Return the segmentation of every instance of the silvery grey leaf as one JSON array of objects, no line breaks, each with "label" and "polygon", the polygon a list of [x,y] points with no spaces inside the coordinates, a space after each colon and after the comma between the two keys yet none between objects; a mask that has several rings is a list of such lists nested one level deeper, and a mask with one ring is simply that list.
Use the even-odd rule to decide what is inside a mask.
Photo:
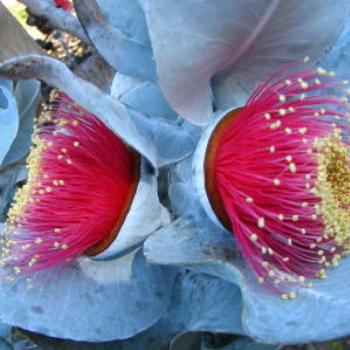
[{"label": "silvery grey leaf", "polygon": [[122,74],[119,72],[117,72],[114,77],[112,83],[110,91],[110,94],[114,97],[118,99],[120,99],[128,92],[139,85],[142,84],[143,81],[139,79],[129,76]]},{"label": "silvery grey leaf", "polygon": [[31,109],[37,98],[40,93],[40,83],[35,80],[22,80],[17,83],[15,89],[15,96],[19,112],[20,118],[23,118],[30,108]]},{"label": "silvery grey leaf", "polygon": [[114,79],[111,90],[111,95],[115,97],[119,100],[127,107],[129,114],[139,131],[157,151],[157,165],[161,167],[180,160],[191,154],[194,150],[197,139],[185,128],[181,126],[182,122],[178,120],[177,115],[173,112],[163,96],[157,85],[151,82],[145,82],[117,73]]},{"label": "silvery grey leaf", "polygon": [[215,75],[214,83],[215,103],[219,108],[233,107],[243,103],[253,85],[264,78],[283,63],[291,60],[300,59],[309,54],[314,59],[319,58],[338,36],[344,24],[350,4],[347,0],[343,0],[335,2],[330,0],[283,1],[279,0],[241,0],[237,1],[225,0],[220,2],[220,6],[210,0],[180,1],[162,0],[142,1],[144,8],[158,73],[160,86],[173,109],[191,122],[201,125],[207,124],[212,116],[212,99],[209,80]]},{"label": "silvery grey leaf", "polygon": [[124,74],[147,80],[156,80],[155,66],[152,54],[152,50],[149,44],[147,31],[142,10],[137,1],[138,0],[122,1],[112,1],[80,0],[74,0],[75,8],[79,19],[87,34],[101,56],[114,68]]},{"label": "silvery grey leaf", "polygon": [[217,332],[224,333],[245,334],[240,322],[241,302],[241,298],[239,288],[223,280],[210,276],[199,273],[184,270],[180,270],[176,278],[172,295],[171,303],[163,317],[150,329],[131,340],[120,344],[120,349],[146,350],[151,349],[168,349],[171,339],[180,333],[188,331],[197,332],[201,331],[206,332]]},{"label": "silvery grey leaf", "polygon": [[6,340],[2,339],[0,339],[0,349],[3,350],[13,350],[13,348]]},{"label": "silvery grey leaf", "polygon": [[13,93],[13,89],[14,85],[12,80],[2,79],[0,79],[0,86],[2,86],[6,88],[12,93]]},{"label": "silvery grey leaf", "polygon": [[98,5],[100,9],[111,25],[129,37],[139,42],[150,46],[150,41],[147,28],[145,17],[142,8],[137,0],[131,0],[127,1],[121,0],[97,0]]},{"label": "silvery grey leaf", "polygon": [[212,329],[221,329],[223,333],[227,331],[239,334],[243,332],[238,317],[240,313],[241,303],[239,289],[228,282],[209,276],[204,275],[193,272],[181,270],[175,280],[175,285],[172,293],[171,304],[160,320],[147,330],[129,339],[99,344],[78,343],[70,341],[63,341],[35,335],[33,335],[36,342],[47,350],[80,350],[82,346],[85,350],[132,350],[169,349],[171,340],[179,334],[191,330],[194,332],[211,332]]},{"label": "silvery grey leaf", "polygon": [[309,56],[312,62],[316,62],[324,56],[336,41],[346,24],[350,8],[350,2],[344,1],[334,2],[330,0],[324,0],[320,1],[314,0],[303,1],[302,4],[296,0],[286,2],[280,0],[273,15],[258,35],[253,45],[228,69],[216,75],[213,80],[213,86],[216,108],[225,109],[242,105],[255,85],[263,80],[280,66],[291,61]]},{"label": "silvery grey leaf", "polygon": [[168,103],[165,99],[161,91],[158,86],[152,82],[147,81],[142,83],[124,95],[121,100],[125,105],[131,108],[141,112],[146,115],[156,118],[161,118],[174,121],[179,117],[171,108]]},{"label": "silvery grey leaf", "polygon": [[180,334],[173,339],[170,348],[170,350],[186,350],[201,349],[202,337],[202,336],[200,332],[186,332]]},{"label": "silvery grey leaf", "polygon": [[140,134],[144,136],[144,138],[149,140],[149,143],[157,149],[157,164],[159,168],[181,160],[191,154],[195,150],[196,140],[189,133],[178,125],[170,123],[163,119],[149,117],[130,109],[128,111],[130,116],[139,130]]},{"label": "silvery grey leaf", "polygon": [[269,345],[256,342],[246,337],[239,337],[236,335],[219,334],[217,333],[215,334],[186,332],[177,336],[172,342],[170,350],[192,350],[196,349],[205,350],[278,350],[283,347],[279,345]]},{"label": "silvery grey leaf", "polygon": [[342,33],[338,39],[334,44],[329,52],[320,63],[323,66],[327,69],[331,69],[338,74],[343,76],[344,80],[345,79],[349,78],[350,60],[350,56],[348,50],[350,43],[350,15],[346,22],[345,27]]},{"label": "silvery grey leaf", "polygon": [[[243,299],[241,316],[243,329],[247,332],[248,336],[263,343],[302,343],[325,340],[344,336],[350,332],[350,307],[348,303],[348,296],[350,289],[350,283],[347,276],[350,265],[350,257],[344,258],[339,267],[329,272],[329,276],[324,280],[314,280],[312,288],[298,290],[296,299],[286,301],[271,293],[256,282],[255,278],[240,257],[229,234],[215,227],[203,217],[200,223],[189,222],[180,220],[173,222],[169,227],[161,229],[148,238],[144,247],[144,253],[148,262],[155,264],[178,266],[185,266],[196,271],[219,277],[240,287]],[[167,254],[160,254],[166,250]]]},{"label": "silvery grey leaf", "polygon": [[156,167],[156,152],[153,146],[141,136],[133,123],[130,119],[123,105],[109,95],[104,93],[94,85],[76,76],[61,62],[57,60],[46,56],[36,55],[29,55],[27,56],[21,56],[4,61],[0,65],[0,76],[13,79],[30,79],[34,78],[45,81],[48,84],[55,87],[64,92],[68,95],[78,104],[101,119],[109,128],[117,134],[130,145],[148,159],[153,166]]},{"label": "silvery grey leaf", "polygon": [[[6,324],[2,323],[0,323],[0,337],[2,338],[6,338],[10,335],[11,331],[11,329],[12,327]],[[0,227],[1,229],[1,224]]]},{"label": "silvery grey leaf", "polygon": [[94,52],[90,56],[85,59],[73,69],[73,73],[97,86],[99,88],[104,92],[108,92],[110,88],[115,74],[115,70],[102,59],[98,54]]},{"label": "silvery grey leaf", "polygon": [[[0,319],[10,325],[55,337],[95,342],[129,338],[149,328],[161,318],[169,304],[171,295],[172,283],[174,275],[167,270],[146,264],[141,252],[134,252],[117,260],[98,262],[87,259],[83,259],[78,265],[56,273],[46,272],[31,282],[21,279],[14,282],[7,282],[1,275],[0,302]],[[28,290],[28,284],[32,284],[32,288]]]},{"label": "silvery grey leaf", "polygon": [[33,126],[33,120],[37,113],[41,96],[40,91],[40,82],[33,80],[25,80],[17,83],[15,90],[15,94],[19,116],[19,125],[18,132],[4,160],[2,165],[5,166],[18,161],[24,157],[28,153],[31,143],[31,137]]},{"label": "silvery grey leaf", "polygon": [[10,149],[13,142],[16,137],[18,131],[19,125],[19,117],[16,102],[14,98],[8,89],[4,87],[0,87],[0,165],[2,165],[7,154]]}]

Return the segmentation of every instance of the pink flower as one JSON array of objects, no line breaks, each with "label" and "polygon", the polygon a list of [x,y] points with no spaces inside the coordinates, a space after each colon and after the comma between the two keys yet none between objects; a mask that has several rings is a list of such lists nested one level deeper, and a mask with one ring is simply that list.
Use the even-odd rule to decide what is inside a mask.
[{"label": "pink flower", "polygon": [[350,248],[350,177],[348,105],[346,96],[341,98],[346,82],[337,80],[332,73],[320,68],[299,67],[298,63],[292,63],[275,72],[266,82],[261,84],[253,91],[244,107],[227,113],[216,126],[210,137],[205,157],[205,184],[211,206],[221,223],[231,231],[243,255],[261,283],[284,298],[294,297],[293,286],[307,286],[306,278],[325,277],[327,267],[337,264],[342,254]]},{"label": "pink flower", "polygon": [[37,126],[33,136],[33,146],[28,159],[28,183],[16,192],[14,203],[9,212],[5,232],[5,244],[3,248],[4,262],[18,274],[27,274],[61,265],[70,264],[82,254],[95,255],[107,248],[114,239],[126,216],[134,196],[139,176],[139,156],[127,146],[95,116],[85,111],[75,104],[65,94],[55,93],[48,110],[43,112],[37,122]]},{"label": "pink flower", "polygon": [[54,0],[55,3],[57,7],[59,7],[65,10],[66,11],[70,11],[74,8],[73,7],[70,1],[68,0]]}]

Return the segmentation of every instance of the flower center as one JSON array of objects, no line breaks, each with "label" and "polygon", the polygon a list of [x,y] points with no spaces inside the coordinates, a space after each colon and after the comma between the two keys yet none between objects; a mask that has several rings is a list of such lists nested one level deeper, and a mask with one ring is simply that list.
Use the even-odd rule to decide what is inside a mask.
[{"label": "flower center", "polygon": [[319,196],[321,200],[317,210],[320,215],[325,226],[325,235],[333,237],[336,242],[347,250],[350,248],[350,168],[349,147],[340,141],[338,131],[323,139],[316,141],[315,145],[317,150],[317,179],[315,185],[315,194]]}]

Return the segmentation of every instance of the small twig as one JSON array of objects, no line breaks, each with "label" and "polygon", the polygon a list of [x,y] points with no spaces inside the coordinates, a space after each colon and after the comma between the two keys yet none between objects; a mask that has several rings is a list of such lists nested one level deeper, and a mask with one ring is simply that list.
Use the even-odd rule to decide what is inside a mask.
[{"label": "small twig", "polygon": [[58,8],[54,5],[53,0],[18,0],[23,4],[28,7],[28,8],[32,14],[42,18],[46,19],[53,28],[58,29],[71,34],[81,39],[84,43],[89,43],[89,40],[77,18],[62,9]]}]

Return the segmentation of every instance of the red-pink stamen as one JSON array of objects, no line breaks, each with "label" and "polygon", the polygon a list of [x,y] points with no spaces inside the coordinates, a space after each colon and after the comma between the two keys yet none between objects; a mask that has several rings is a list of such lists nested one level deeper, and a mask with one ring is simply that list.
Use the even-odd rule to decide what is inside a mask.
[{"label": "red-pink stamen", "polygon": [[[305,286],[305,278],[325,277],[325,267],[336,264],[342,252],[349,247],[349,234],[345,232],[349,225],[345,223],[349,216],[350,192],[341,193],[338,182],[350,182],[350,170],[348,153],[349,141],[348,105],[346,97],[338,96],[344,89],[341,82],[334,78],[334,74],[321,69],[307,68],[298,71],[295,63],[282,68],[254,90],[245,106],[237,112],[221,134],[216,151],[214,168],[215,186],[241,252],[257,276],[258,281],[285,298],[294,297],[295,291],[290,292],[291,284]],[[333,163],[341,162],[343,170],[336,170],[337,174],[331,178],[336,169],[330,170]],[[325,208],[326,201],[328,206],[334,206],[334,223]]]},{"label": "red-pink stamen", "polygon": [[42,114],[33,137],[34,144],[28,159],[29,176],[27,184],[17,191],[14,203],[9,212],[4,234],[3,259],[8,266],[13,267],[17,274],[27,274],[65,264],[70,264],[81,255],[110,237],[115,235],[125,217],[134,193],[136,179],[138,172],[134,153],[109,129],[97,118],[72,102],[70,98],[61,93],[55,95],[48,111]]}]

